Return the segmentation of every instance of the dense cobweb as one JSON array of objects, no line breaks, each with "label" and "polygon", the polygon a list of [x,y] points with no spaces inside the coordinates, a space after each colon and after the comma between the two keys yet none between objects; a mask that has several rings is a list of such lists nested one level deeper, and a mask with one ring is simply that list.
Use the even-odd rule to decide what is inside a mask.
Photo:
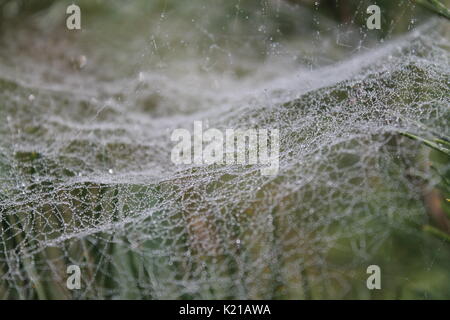
[{"label": "dense cobweb", "polygon": [[[33,19],[34,27],[26,26],[4,32],[0,52],[0,208],[1,212],[0,291],[4,297],[38,298],[319,298],[370,297],[365,285],[367,265],[376,264],[383,268],[387,286],[407,286],[410,265],[401,267],[387,245],[407,235],[420,253],[424,241],[418,228],[428,218],[422,197],[437,181],[426,166],[427,152],[417,143],[398,134],[406,131],[424,136],[449,135],[449,24],[434,18],[400,38],[377,43],[366,30],[329,20],[309,9],[280,1],[263,1],[244,11],[239,0],[232,6],[209,1],[182,5],[166,2],[141,7],[113,2],[98,12],[94,8],[86,15],[87,27],[79,34],[65,30],[57,15],[66,7],[57,3]],[[277,176],[262,176],[257,165],[176,165],[171,162],[171,132],[177,128],[191,129],[198,119],[211,128],[263,128],[280,130],[280,168]],[[437,290],[448,299],[448,265],[426,252],[417,255],[443,281]],[[82,271],[82,289],[73,291],[66,288],[68,265],[79,265]],[[298,30],[308,25],[319,26],[294,37],[282,36],[288,29]],[[436,241],[435,250],[445,250]],[[142,13],[157,12],[149,18]]]}]

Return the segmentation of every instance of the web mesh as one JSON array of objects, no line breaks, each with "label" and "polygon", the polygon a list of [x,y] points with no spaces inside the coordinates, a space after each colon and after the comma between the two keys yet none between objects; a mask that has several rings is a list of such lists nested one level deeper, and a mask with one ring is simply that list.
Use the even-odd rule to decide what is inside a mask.
[{"label": "web mesh", "polygon": [[[449,23],[432,19],[401,38],[378,43],[373,35],[350,22],[339,24],[322,16],[314,6],[310,9],[282,1],[243,2],[191,2],[181,5],[171,1],[123,3],[111,1],[105,4],[82,3],[84,31],[77,33],[66,30],[60,16],[67,4],[59,1],[17,28],[3,30],[0,48],[0,245],[0,293],[3,298],[253,298],[322,298],[367,297],[366,268],[373,263],[383,267],[386,297],[394,297],[398,288],[412,287],[419,297],[431,293],[421,287],[419,273],[433,272],[434,294],[449,298],[448,273],[450,252],[444,244],[425,237],[419,229],[427,217],[423,196],[439,182],[426,165],[429,152],[418,143],[401,136],[399,132],[412,132],[425,137],[449,135]],[[276,177],[261,176],[259,166],[189,165],[181,167],[170,162],[172,130],[191,127],[198,119],[219,130],[230,128],[280,129],[280,171]],[[66,283],[68,265],[81,266],[81,290],[67,290]],[[395,19],[388,24],[387,40],[396,26]],[[356,15],[364,15],[366,7],[362,1]],[[412,7],[399,0],[407,15]],[[415,263],[408,263],[407,253],[415,256]]]}]

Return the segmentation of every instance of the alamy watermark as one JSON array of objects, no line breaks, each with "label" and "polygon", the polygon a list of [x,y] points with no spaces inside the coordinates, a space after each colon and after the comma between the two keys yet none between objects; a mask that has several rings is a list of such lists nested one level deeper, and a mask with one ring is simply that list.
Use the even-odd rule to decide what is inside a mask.
[{"label": "alamy watermark", "polygon": [[370,30],[377,29],[381,29],[381,10],[379,6],[377,5],[370,5],[367,9],[367,14],[371,14],[367,20],[366,24],[368,29]]},{"label": "alamy watermark", "polygon": [[186,129],[176,129],[172,132],[171,139],[172,142],[178,142],[171,151],[171,159],[174,164],[195,164],[200,165],[204,164],[247,165],[255,165],[259,164],[264,166],[260,169],[261,174],[272,176],[277,174],[279,170],[279,129],[225,129],[224,131],[214,128],[209,128],[203,131],[203,125],[202,121],[194,121],[193,132]]},{"label": "alamy watermark", "polygon": [[[74,4],[70,4],[66,10],[66,14],[69,15],[66,20],[66,25],[69,30],[81,30],[81,11],[80,7]],[[367,20],[366,24],[369,30],[377,29],[381,29],[381,8],[377,5],[370,5],[367,9],[367,14],[371,14]]]},{"label": "alamy watermark", "polygon": [[366,271],[368,275],[369,274],[371,275],[367,278],[366,285],[369,290],[373,290],[375,289],[380,290],[381,288],[381,268],[377,265],[369,265]]}]

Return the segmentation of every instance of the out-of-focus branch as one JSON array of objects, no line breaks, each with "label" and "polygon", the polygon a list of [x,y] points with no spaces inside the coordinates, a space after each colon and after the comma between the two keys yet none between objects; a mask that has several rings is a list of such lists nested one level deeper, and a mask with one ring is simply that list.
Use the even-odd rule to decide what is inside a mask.
[{"label": "out-of-focus branch", "polygon": [[415,2],[420,5],[437,14],[450,20],[450,9],[449,9],[442,3],[438,0],[412,0]]}]

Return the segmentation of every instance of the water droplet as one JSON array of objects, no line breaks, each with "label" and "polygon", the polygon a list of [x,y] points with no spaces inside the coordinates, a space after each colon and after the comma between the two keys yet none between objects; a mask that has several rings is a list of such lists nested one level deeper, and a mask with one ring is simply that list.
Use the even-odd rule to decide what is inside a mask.
[{"label": "water droplet", "polygon": [[85,55],[81,55],[76,58],[76,66],[80,69],[84,68],[85,67],[87,63],[87,59]]}]

